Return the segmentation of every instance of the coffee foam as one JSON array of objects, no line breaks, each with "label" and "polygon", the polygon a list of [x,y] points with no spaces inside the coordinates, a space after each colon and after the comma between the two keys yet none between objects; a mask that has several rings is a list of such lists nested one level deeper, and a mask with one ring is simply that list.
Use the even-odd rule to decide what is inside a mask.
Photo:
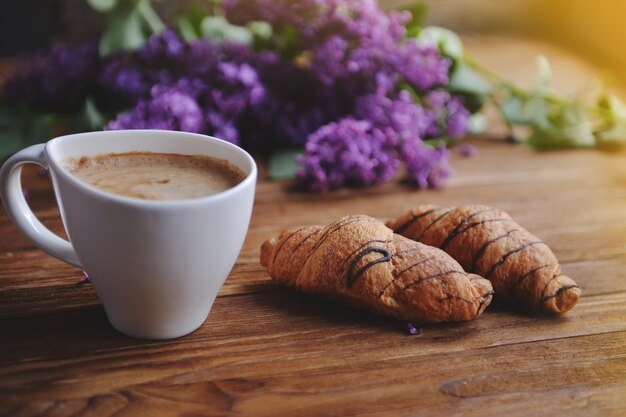
[{"label": "coffee foam", "polygon": [[203,155],[188,155],[142,152],[119,153],[105,154],[92,157],[70,158],[65,160],[63,164],[71,174],[99,189],[116,194],[148,200],[175,200],[205,197],[224,191],[238,184],[245,178],[245,174],[238,168],[225,160]]}]

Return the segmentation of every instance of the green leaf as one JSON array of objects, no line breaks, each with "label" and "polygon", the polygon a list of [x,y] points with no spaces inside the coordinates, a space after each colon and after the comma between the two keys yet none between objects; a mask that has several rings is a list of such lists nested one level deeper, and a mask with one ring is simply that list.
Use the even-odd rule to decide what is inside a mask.
[{"label": "green leaf", "polygon": [[511,96],[504,99],[499,105],[501,112],[507,123],[512,124],[528,124],[529,120],[524,116],[524,110],[525,100],[515,95],[511,95]]},{"label": "green leaf", "polygon": [[0,128],[4,126],[10,126],[14,124],[15,122],[16,115],[16,111],[12,108],[7,105],[0,105]]},{"label": "green leaf", "polygon": [[261,39],[268,40],[272,37],[273,33],[273,28],[269,23],[262,21],[252,21],[247,26],[254,36]]},{"label": "green leaf", "polygon": [[4,160],[11,156],[18,151],[25,147],[22,142],[21,129],[17,126],[11,126],[10,128],[0,129],[0,161]]},{"label": "green leaf", "polygon": [[411,20],[405,26],[409,29],[424,26],[428,12],[428,5],[425,1],[420,1],[413,4],[402,7],[402,9],[411,12]]},{"label": "green leaf", "polygon": [[[132,50],[141,47],[146,41],[148,37],[144,31],[141,15],[137,11],[135,4],[130,7],[122,7],[114,9],[107,18],[107,27],[100,41],[100,51],[101,55],[106,56],[118,50]],[[125,1],[123,4],[128,5]]]},{"label": "green leaf", "polygon": [[589,147],[595,145],[595,138],[593,134],[591,124],[587,117],[587,111],[580,103],[572,102],[557,108],[555,113],[551,114],[548,119],[548,124],[541,126],[533,126],[533,129],[526,142],[537,149],[559,149],[577,147]]},{"label": "green leaf", "polygon": [[15,112],[13,120],[10,125],[4,127],[0,127],[0,159],[4,159],[10,156],[16,152],[30,145],[47,141],[52,135],[53,128],[57,123],[59,119],[56,115],[50,114],[43,114],[24,112]]},{"label": "green leaf", "polygon": [[624,122],[614,124],[614,125],[609,128],[607,128],[597,131],[595,134],[598,145],[605,147],[616,147],[626,145],[626,123]]},{"label": "green leaf", "polygon": [[134,50],[140,47],[147,41],[150,36],[163,30],[164,26],[157,14],[152,8],[149,0],[126,0],[124,1],[119,1],[114,8],[107,13],[107,23],[106,28],[100,40],[100,55],[105,56],[119,50]]},{"label": "green leaf", "polygon": [[186,16],[181,16],[176,19],[177,28],[180,34],[184,41],[188,42],[196,40],[200,38],[201,36],[192,23],[190,19]]},{"label": "green leaf", "polygon": [[538,70],[536,84],[536,91],[547,91],[551,88],[552,82],[552,74],[549,62],[545,56],[541,55],[536,58]]},{"label": "green leaf", "polygon": [[458,35],[452,31],[444,28],[434,26],[430,26],[421,30],[417,39],[421,44],[433,44],[439,47],[440,51],[445,55],[451,58],[455,61],[459,61],[463,60],[464,54],[464,47],[462,42]]},{"label": "green leaf", "polygon": [[547,125],[548,112],[550,111],[550,104],[543,98],[539,96],[532,96],[528,97],[522,96],[513,92],[509,91],[509,96],[500,103],[500,109],[507,123],[514,124],[541,126]]},{"label": "green leaf", "polygon": [[429,147],[435,148],[446,147],[458,141],[453,138],[446,136],[442,136],[440,137],[423,140],[423,144]]},{"label": "green leaf", "polygon": [[193,4],[184,14],[179,15],[176,20],[179,31],[184,40],[188,42],[194,40],[198,39],[202,36],[201,29],[202,20],[207,17],[208,13],[201,7],[197,4]]},{"label": "green leaf", "polygon": [[608,111],[609,115],[612,120],[619,119],[626,119],[626,104],[624,103],[616,96],[605,92],[599,98],[597,104],[598,108],[604,110]]},{"label": "green leaf", "polygon": [[422,99],[420,95],[412,85],[406,82],[402,81],[401,81],[399,85],[399,88],[408,92],[415,103],[420,103]]},{"label": "green leaf", "polygon": [[470,116],[469,123],[469,132],[476,134],[484,132],[487,128],[489,123],[487,118],[484,114],[480,113],[475,113]]},{"label": "green leaf", "polygon": [[617,97],[611,94],[603,93],[598,100],[597,107],[597,112],[600,117],[600,127],[596,130],[595,134],[599,145],[605,147],[614,147],[626,144],[626,105]]},{"label": "green leaf", "polygon": [[484,96],[490,94],[493,89],[492,85],[486,81],[486,80],[470,67],[462,62],[459,62],[450,76],[450,80],[448,86],[453,92],[466,93]]},{"label": "green leaf", "polygon": [[295,156],[302,154],[303,150],[301,149],[296,150],[292,149],[285,149],[276,151],[270,155],[268,162],[268,177],[273,180],[294,179],[298,166],[295,160]]},{"label": "green leaf", "polygon": [[92,97],[88,97],[85,102],[82,112],[81,116],[82,122],[87,130],[99,130],[106,124],[107,120],[105,116],[98,108]]},{"label": "green leaf", "polygon": [[282,54],[286,56],[293,57],[297,55],[302,52],[300,46],[300,40],[297,31],[291,26],[284,26],[281,30],[276,33],[274,39],[276,49],[282,52]]},{"label": "green leaf", "polygon": [[253,40],[252,32],[246,27],[232,25],[222,16],[207,16],[202,20],[201,27],[202,36],[215,42],[230,41],[241,43],[247,45],[251,45]]},{"label": "green leaf", "polygon": [[148,27],[151,34],[158,33],[164,30],[165,26],[155,11],[150,4],[150,0],[140,0],[137,7],[137,11],[141,16],[144,22]]},{"label": "green leaf", "polygon": [[92,8],[101,13],[103,13],[107,12],[111,10],[116,6],[118,1],[116,0],[87,0],[88,3]]}]

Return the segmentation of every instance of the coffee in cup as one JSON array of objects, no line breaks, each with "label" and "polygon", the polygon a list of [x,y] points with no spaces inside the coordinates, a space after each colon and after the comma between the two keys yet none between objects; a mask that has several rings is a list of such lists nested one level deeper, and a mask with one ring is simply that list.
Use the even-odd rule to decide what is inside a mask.
[{"label": "coffee in cup", "polygon": [[245,177],[243,171],[226,160],[204,155],[189,155],[143,152],[131,152],[127,153],[114,153],[97,155],[92,157],[86,156],[69,158],[63,162],[64,167],[77,178],[101,190],[125,196],[151,200],[176,200],[206,197],[229,189],[240,183]]}]

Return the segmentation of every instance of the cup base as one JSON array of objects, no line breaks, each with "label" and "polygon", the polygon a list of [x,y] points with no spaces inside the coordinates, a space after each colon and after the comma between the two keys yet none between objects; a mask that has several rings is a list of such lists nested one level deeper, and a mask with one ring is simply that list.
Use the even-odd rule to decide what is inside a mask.
[{"label": "cup base", "polygon": [[114,320],[113,321],[107,312],[107,317],[109,322],[114,329],[126,336],[133,338],[145,340],[167,340],[176,339],[187,335],[198,329],[206,320],[208,316],[208,312],[205,316],[175,328],[161,329],[148,329],[147,327],[139,328],[128,326],[127,323],[119,323]]}]

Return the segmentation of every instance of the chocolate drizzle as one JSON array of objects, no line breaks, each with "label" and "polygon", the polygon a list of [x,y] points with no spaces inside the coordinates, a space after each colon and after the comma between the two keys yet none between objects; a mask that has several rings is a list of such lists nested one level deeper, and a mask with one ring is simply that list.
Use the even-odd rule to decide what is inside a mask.
[{"label": "chocolate drizzle", "polygon": [[[388,249],[382,247],[372,246],[373,247],[368,247],[356,254],[352,261],[348,271],[346,284],[349,289],[369,268],[379,263],[391,261],[392,255]],[[371,253],[378,253],[384,256],[373,260],[356,270],[356,267],[361,259]]]},{"label": "chocolate drizzle", "polygon": [[444,209],[447,207],[437,207],[435,208],[434,208],[418,214],[413,214],[411,218],[406,222],[393,231],[396,233],[401,234],[405,231],[417,220],[427,215],[442,209]]},{"label": "chocolate drizzle", "polygon": [[477,265],[476,265],[481,258],[484,254],[489,246],[499,240],[508,237],[510,234],[519,229],[511,229],[505,233],[490,240],[484,243],[481,248],[477,251],[473,257],[471,264],[470,272],[476,272]]},{"label": "chocolate drizzle", "polygon": [[454,232],[448,236],[448,237],[440,247],[443,251],[451,242],[454,238],[473,228],[487,223],[500,222],[513,222],[513,220],[509,218],[496,218],[494,219],[488,219],[477,222],[472,223],[468,225],[468,226],[464,228]]},{"label": "chocolate drizzle", "polygon": [[556,279],[561,276],[563,276],[564,275],[558,272],[555,272],[551,278],[545,285],[541,293],[542,297],[542,299],[541,303],[545,302],[542,300],[546,298],[544,295],[546,292],[551,283]]},{"label": "chocolate drizzle", "polygon": [[293,254],[309,239],[319,233],[322,229],[320,228],[318,229],[316,229],[312,232],[306,235],[298,244],[294,246],[291,252],[291,254]]},{"label": "chocolate drizzle", "polygon": [[555,298],[561,294],[561,293],[570,289],[577,288],[579,288],[578,285],[573,284],[571,285],[567,285],[560,288],[555,291],[551,294],[542,298],[541,300],[541,304],[543,304],[550,300],[550,299]]},{"label": "chocolate drizzle", "polygon": [[338,231],[342,228],[352,223],[361,221],[370,222],[376,221],[375,219],[364,216],[354,216],[352,217],[346,218],[328,227],[323,234],[316,243],[311,252],[311,254],[317,250],[328,237]]},{"label": "chocolate drizzle", "polygon": [[496,268],[503,264],[510,256],[525,249],[526,248],[538,244],[544,244],[544,242],[540,240],[536,240],[538,241],[533,241],[527,242],[511,250],[505,254],[495,263],[491,267],[487,274],[485,274],[485,278],[490,279],[488,278],[492,275]]},{"label": "chocolate drizzle", "polygon": [[360,251],[367,247],[373,243],[389,243],[389,241],[388,240],[378,239],[372,239],[362,244],[351,252],[341,263],[342,268],[344,264],[351,259],[352,259],[355,254]]},{"label": "chocolate drizzle", "polygon": [[[386,291],[389,286],[395,282],[406,272],[414,268],[419,265],[420,265],[425,263],[435,258],[432,256],[420,260],[407,267],[395,275],[380,291],[378,295],[379,298],[383,296],[384,292]],[[407,253],[410,251],[404,251],[402,252],[398,252],[394,255],[398,255],[402,253]]]},{"label": "chocolate drizzle", "polygon": [[420,234],[415,240],[420,241],[424,234],[435,224],[443,218],[450,213],[454,211],[453,209],[449,209],[448,211],[439,216],[433,221],[425,228],[424,228]]},{"label": "chocolate drizzle", "polygon": [[489,209],[484,209],[477,211],[466,217],[462,219],[448,236],[440,246],[440,250],[441,249],[445,250],[445,248],[458,234],[462,233],[472,227],[474,227],[482,223],[476,223],[467,228],[463,229],[461,227],[473,218],[481,214],[486,212],[490,212],[496,210],[493,208],[487,208]]},{"label": "chocolate drizzle", "polygon": [[298,232],[302,231],[306,227],[302,227],[294,231],[284,238],[279,244],[274,251],[274,254],[272,262],[276,262],[275,261],[280,251],[283,246],[291,237],[295,236]]},{"label": "chocolate drizzle", "polygon": [[[513,293],[521,284],[524,280],[536,273],[538,271],[545,268],[550,266],[550,264],[544,264],[534,268],[520,276],[516,279],[515,283],[512,284],[509,289],[509,295]],[[548,282],[551,282],[555,277],[559,275],[560,274],[555,274],[551,280]],[[544,288],[542,294],[546,290],[548,283]]]},{"label": "chocolate drizzle", "polygon": [[465,271],[453,270],[449,270],[447,271],[435,274],[422,278],[420,278],[409,284],[405,285],[404,289],[406,290],[407,289],[412,288],[426,281],[433,279],[440,279],[450,274],[451,274],[455,273],[465,275]]},{"label": "chocolate drizzle", "polygon": [[412,264],[401,271],[396,275],[396,279],[399,279],[401,275],[414,268],[419,265],[424,263],[435,258],[434,256],[429,256],[431,257],[424,258]]}]

